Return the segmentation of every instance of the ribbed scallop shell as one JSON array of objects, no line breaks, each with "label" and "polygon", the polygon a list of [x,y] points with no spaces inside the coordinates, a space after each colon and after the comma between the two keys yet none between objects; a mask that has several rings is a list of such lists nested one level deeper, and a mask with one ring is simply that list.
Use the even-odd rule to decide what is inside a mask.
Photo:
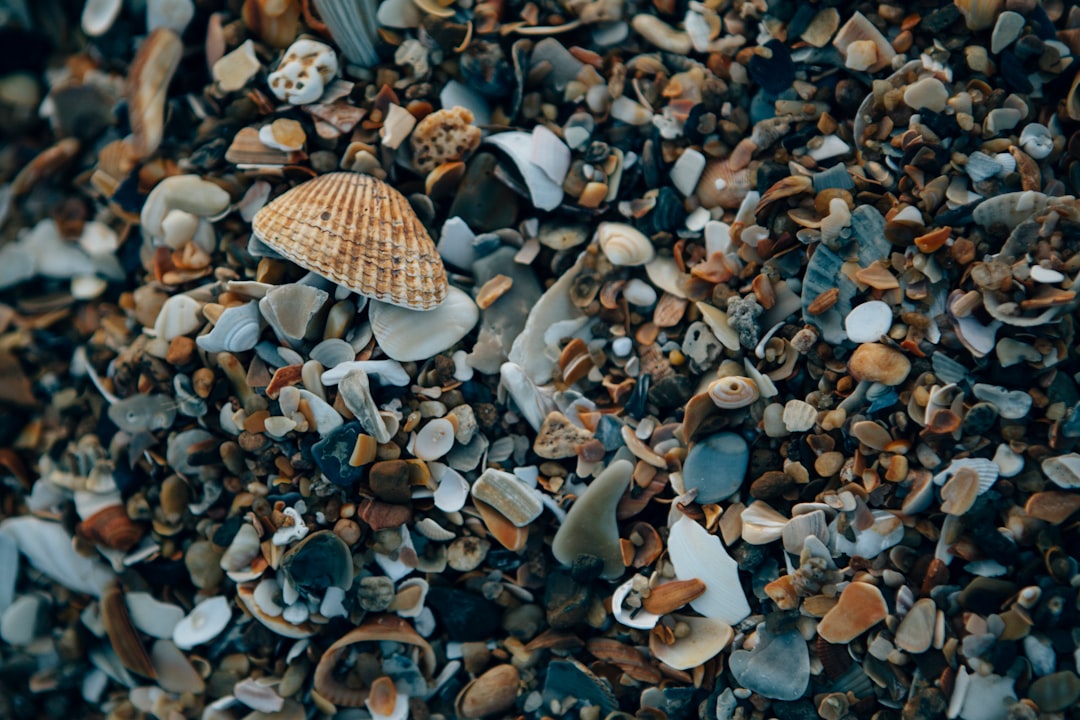
[{"label": "ribbed scallop shell", "polygon": [[744,407],[753,403],[759,396],[759,391],[755,382],[749,378],[740,376],[731,376],[714,381],[709,385],[708,392],[715,405],[722,409],[734,409]]},{"label": "ribbed scallop shell", "polygon": [[371,176],[351,173],[330,173],[313,179],[284,193],[257,213],[252,224],[255,236],[293,262],[360,294],[402,307],[424,310],[436,307],[445,298],[448,286],[444,267],[432,240],[405,198],[389,185]]}]

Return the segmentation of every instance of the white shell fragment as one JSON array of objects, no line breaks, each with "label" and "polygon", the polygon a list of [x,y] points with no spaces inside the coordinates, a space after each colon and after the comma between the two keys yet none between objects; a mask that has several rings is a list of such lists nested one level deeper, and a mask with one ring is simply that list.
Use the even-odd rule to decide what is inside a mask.
[{"label": "white shell fragment", "polygon": [[887,334],[893,322],[893,315],[891,307],[885,302],[873,300],[861,304],[852,309],[845,319],[845,331],[850,341],[860,344],[879,341],[881,336]]},{"label": "white shell fragment", "polygon": [[671,528],[668,548],[670,560],[674,566],[677,578],[681,580],[700,579],[706,584],[706,592],[690,603],[692,608],[706,617],[719,619],[731,624],[738,623],[750,614],[750,606],[742,589],[737,564],[725,550],[719,537],[712,535],[694,520],[683,517]]},{"label": "white shell fragment", "polygon": [[196,646],[210,641],[223,631],[231,619],[231,610],[229,600],[223,596],[216,596],[204,600],[194,607],[190,613],[175,626],[172,640],[180,649],[189,650]]},{"label": "white shell fragment", "polygon": [[1080,454],[1074,453],[1070,453],[1048,458],[1041,463],[1042,471],[1050,480],[1063,489],[1073,489],[1080,488]]},{"label": "white shell fragment", "polygon": [[651,261],[655,255],[655,251],[651,241],[640,231],[626,223],[604,222],[597,227],[597,238],[601,248],[612,264],[619,266],[636,266],[643,265]]},{"label": "white shell fragment", "polygon": [[322,95],[325,88],[338,75],[338,62],[335,52],[329,45],[309,39],[299,39],[288,48],[277,69],[268,76],[268,83],[271,90],[277,98],[293,105],[305,105],[317,101]]},{"label": "white shell fragment", "polygon": [[479,310],[470,296],[458,288],[451,286],[444,301],[434,309],[426,311],[414,310],[377,301],[371,301],[369,310],[371,326],[380,347],[390,358],[401,362],[425,360],[450,348],[467,335],[479,321]]},{"label": "white shell fragment", "polygon": [[651,630],[659,621],[661,616],[647,611],[643,607],[633,608],[624,608],[624,600],[633,588],[636,576],[633,576],[617,587],[612,596],[611,602],[613,615],[618,622],[628,627],[644,630]]},{"label": "white shell fragment", "polygon": [[682,615],[670,616],[678,623],[685,623],[689,628],[689,632],[683,637],[678,639],[671,645],[653,641],[650,635],[650,650],[655,657],[668,666],[677,670],[689,670],[702,665],[727,647],[734,637],[734,631],[730,624],[720,619]]},{"label": "white shell fragment", "polygon": [[485,142],[499,148],[511,159],[523,178],[528,189],[534,206],[542,210],[554,210],[563,200],[563,190],[561,181],[554,181],[541,166],[532,161],[534,143],[533,134],[519,131],[511,131],[494,134],[487,138]]}]

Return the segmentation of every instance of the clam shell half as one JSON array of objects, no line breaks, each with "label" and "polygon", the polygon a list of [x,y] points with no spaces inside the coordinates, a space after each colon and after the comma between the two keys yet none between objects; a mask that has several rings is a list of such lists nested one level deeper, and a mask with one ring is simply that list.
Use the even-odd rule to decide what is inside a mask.
[{"label": "clam shell half", "polygon": [[371,176],[349,173],[331,173],[314,178],[284,193],[258,212],[252,222],[254,233],[259,239],[293,262],[362,295],[403,307],[425,310],[438,306],[446,296],[448,287],[445,269],[431,238],[403,195],[385,183]]}]

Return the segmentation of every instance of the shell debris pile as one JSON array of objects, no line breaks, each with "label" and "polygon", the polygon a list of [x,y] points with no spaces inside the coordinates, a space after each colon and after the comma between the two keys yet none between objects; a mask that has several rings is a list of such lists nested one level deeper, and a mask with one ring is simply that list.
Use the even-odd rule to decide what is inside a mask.
[{"label": "shell debris pile", "polygon": [[87,0],[84,7],[46,0],[0,8],[0,395],[0,717],[181,720],[502,718],[608,720],[885,719],[1040,720],[1076,717],[1080,686],[1080,361],[1076,333],[1080,277],[1080,8],[1064,0],[846,1],[438,0]]}]

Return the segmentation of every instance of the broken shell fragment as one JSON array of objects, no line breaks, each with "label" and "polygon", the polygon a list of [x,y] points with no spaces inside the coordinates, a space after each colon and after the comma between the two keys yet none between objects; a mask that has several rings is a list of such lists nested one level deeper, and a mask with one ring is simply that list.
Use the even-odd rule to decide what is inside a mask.
[{"label": "broken shell fragment", "polygon": [[701,525],[689,518],[683,517],[670,530],[668,553],[678,579],[683,580],[697,579],[704,581],[706,592],[690,602],[691,607],[706,617],[722,620],[730,624],[738,623],[750,614],[750,608],[738,577],[738,566],[725,550],[719,537],[711,535]]},{"label": "broken shell fragment", "polygon": [[624,223],[604,222],[598,226],[597,237],[601,248],[612,264],[619,266],[636,266],[643,265],[651,261],[655,255],[655,251],[651,242],[645,235],[635,228]]},{"label": "broken shell fragment", "polygon": [[451,348],[471,332],[479,320],[479,309],[473,299],[465,292],[455,287],[449,287],[443,294],[443,299],[438,307],[423,311],[381,302],[372,302],[369,312],[371,328],[380,347],[388,357],[401,362],[427,359]]},{"label": "broken shell fragment", "polygon": [[729,623],[716,618],[676,615],[670,617],[677,624],[685,624],[690,630],[670,644],[659,642],[656,634],[650,634],[649,644],[650,652],[660,661],[677,670],[689,670],[700,666],[721,652],[734,639],[734,631]]}]

